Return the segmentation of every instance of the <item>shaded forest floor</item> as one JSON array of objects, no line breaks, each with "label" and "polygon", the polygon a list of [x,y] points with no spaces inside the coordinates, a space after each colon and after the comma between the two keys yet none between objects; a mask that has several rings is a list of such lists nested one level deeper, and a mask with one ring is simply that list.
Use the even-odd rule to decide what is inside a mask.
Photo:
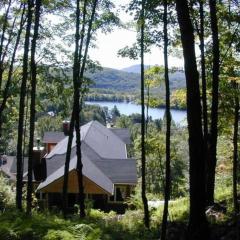
[{"label": "shaded forest floor", "polygon": [[[28,217],[23,213],[18,212],[14,209],[6,211],[0,215],[0,240],[41,240],[69,240],[73,239],[90,240],[155,240],[159,239],[160,231],[160,223],[162,208],[151,210],[151,230],[146,230],[142,224],[143,214],[141,210],[129,210],[123,215],[118,215],[113,212],[106,213],[96,210],[90,210],[87,217],[83,220],[80,220],[78,215],[70,215],[68,219],[63,219],[61,215],[56,213],[42,212],[34,211],[32,217]],[[211,240],[236,240],[236,229],[231,216],[227,208],[228,198],[219,204],[216,204],[212,209],[208,211],[208,219],[210,223],[211,233]],[[188,201],[184,198],[177,201],[171,204],[169,217],[171,221],[168,226],[168,240],[186,240],[187,222],[188,214],[187,209]]]},{"label": "shaded forest floor", "polygon": [[[138,206],[135,210],[129,210],[123,215],[118,215],[114,212],[106,213],[96,210],[87,208],[87,218],[80,220],[78,215],[69,215],[68,219],[64,219],[60,213],[56,212],[42,212],[35,208],[31,217],[26,216],[24,212],[18,212],[12,205],[8,206],[5,210],[0,213],[0,240],[72,240],[76,239],[85,240],[155,240],[159,239],[160,233],[160,226],[162,215],[163,206],[150,209],[151,217],[151,226],[150,230],[145,229],[143,223],[143,213],[141,205],[141,199],[138,195],[134,195],[132,202],[133,205]],[[211,231],[211,240],[236,240],[236,227],[233,220],[232,187],[230,176],[225,178],[221,177],[217,182],[215,195],[217,203],[206,211]],[[187,196],[170,202],[169,209],[168,240],[185,240],[187,229],[189,202]],[[9,196],[5,199],[9,202]]]}]

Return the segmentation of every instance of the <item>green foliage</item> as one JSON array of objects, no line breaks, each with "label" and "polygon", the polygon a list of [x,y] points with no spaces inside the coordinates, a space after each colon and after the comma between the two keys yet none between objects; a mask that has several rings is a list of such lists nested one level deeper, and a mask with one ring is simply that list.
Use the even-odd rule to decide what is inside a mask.
[{"label": "green foliage", "polygon": [[116,122],[116,120],[119,116],[120,118],[120,113],[116,105],[115,104],[113,108],[110,112],[110,115],[113,122]]},{"label": "green foliage", "polygon": [[145,74],[145,84],[147,88],[152,88],[160,86],[160,84],[164,81],[163,77],[164,71],[164,67],[162,66],[156,66],[158,65],[151,67],[144,72]]},{"label": "green foliage", "polygon": [[186,109],[186,89],[178,89],[173,92],[172,91],[171,98],[171,106],[179,109]]},{"label": "green foliage", "polygon": [[38,137],[43,137],[44,133],[44,132],[49,131],[62,131],[62,122],[64,119],[60,116],[41,116],[43,117],[39,117],[36,124],[36,132]]},{"label": "green foliage", "polygon": [[55,215],[51,215],[47,213],[38,213],[34,212],[32,217],[26,217],[25,214],[17,211],[9,211],[0,215],[0,240],[4,239],[13,239],[30,240],[28,239],[38,240],[42,239],[47,240],[61,240],[76,239],[89,240],[100,239],[101,234],[102,234],[101,230],[94,225],[83,223],[79,223],[79,220],[72,220],[74,221],[65,220],[61,217]]},{"label": "green foliage", "polygon": [[86,123],[87,123],[92,120],[96,120],[100,122],[104,125],[106,124],[106,115],[104,109],[99,106],[93,105],[84,105],[82,110],[81,113],[81,123],[82,125]]},{"label": "green foliage", "polygon": [[[150,122],[148,126],[148,131],[146,140],[145,144],[146,150],[146,182],[147,192],[155,194],[163,194],[164,190],[165,164],[165,131],[163,122],[161,125],[162,130],[159,129],[155,122]],[[171,198],[176,198],[181,196],[185,196],[187,192],[186,176],[187,170],[187,155],[188,151],[187,142],[187,134],[183,129],[179,128],[175,128],[171,138],[171,180],[172,184],[171,193]],[[140,152],[141,146],[141,139],[139,133],[134,139],[134,149],[135,153],[134,155],[137,159],[141,158]],[[138,166],[140,170],[140,162],[138,162]]]},{"label": "green foliage", "polygon": [[14,206],[15,202],[15,193],[13,184],[10,183],[9,180],[0,173],[0,211],[3,211]]},{"label": "green foliage", "polygon": [[72,240],[76,239],[72,234],[65,230],[49,230],[46,236],[43,237],[43,240]]}]

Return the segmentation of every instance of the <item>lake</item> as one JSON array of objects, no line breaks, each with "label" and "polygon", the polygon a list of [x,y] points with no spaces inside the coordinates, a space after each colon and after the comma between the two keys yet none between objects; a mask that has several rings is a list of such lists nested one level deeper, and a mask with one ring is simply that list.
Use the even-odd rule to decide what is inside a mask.
[{"label": "lake", "polygon": [[[111,110],[116,105],[118,109],[121,114],[130,115],[134,113],[141,113],[141,106],[133,103],[121,102],[115,102],[97,101],[86,101],[85,103],[89,105],[98,105],[102,107],[108,107],[108,110]],[[180,123],[178,124],[185,125],[186,123],[186,111],[184,110],[178,110],[172,109],[171,111],[172,117],[175,122],[176,123]],[[163,118],[165,110],[164,108],[149,108],[149,116],[151,116],[153,120]]]}]

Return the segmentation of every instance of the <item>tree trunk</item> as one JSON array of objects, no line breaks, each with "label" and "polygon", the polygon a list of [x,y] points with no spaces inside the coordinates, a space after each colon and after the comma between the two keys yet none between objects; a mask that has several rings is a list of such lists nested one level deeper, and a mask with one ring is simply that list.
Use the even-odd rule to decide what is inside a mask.
[{"label": "tree trunk", "polygon": [[[21,35],[24,23],[25,5],[26,4],[23,4],[23,8],[20,22],[20,26],[18,31],[16,40],[12,55],[10,65],[9,67],[7,81],[4,88],[2,97],[2,101],[0,107],[0,144],[2,144],[2,135],[3,117],[3,113],[6,106],[7,100],[9,96],[9,89],[11,84],[13,72],[13,70],[16,54],[20,40]],[[1,155],[1,151],[0,153]]]},{"label": "tree trunk", "polygon": [[[68,178],[69,166],[71,158],[71,153],[73,136],[74,126],[76,118],[76,107],[78,106],[77,101],[78,101],[77,96],[78,89],[77,88],[77,84],[79,76],[79,67],[78,63],[79,59],[79,45],[80,35],[79,31],[80,25],[80,0],[76,0],[76,21],[75,42],[74,62],[73,71],[73,76],[74,94],[73,107],[71,119],[70,124],[70,129],[68,143],[66,156],[65,167],[64,175],[63,192],[63,213],[65,218],[67,214],[68,200],[67,202],[68,192]],[[78,155],[78,150],[79,146],[77,146],[77,153]]]},{"label": "tree trunk", "polygon": [[93,3],[91,17],[88,26],[88,30],[86,38],[86,42],[84,55],[82,61],[81,61],[83,42],[83,35],[85,31],[85,25],[86,5],[86,1],[84,1],[83,16],[83,26],[81,32],[82,36],[79,49],[80,51],[79,56],[78,65],[80,68],[80,73],[77,84],[77,94],[76,96],[77,100],[76,105],[77,103],[76,110],[76,121],[75,126],[77,134],[76,136],[77,146],[77,159],[78,157],[77,166],[78,175],[79,187],[80,213],[80,217],[85,217],[85,208],[84,201],[85,197],[84,194],[83,177],[82,168],[83,168],[81,151],[81,147],[80,124],[80,112],[82,108],[82,102],[79,93],[83,91],[82,90],[83,75],[85,71],[85,66],[86,64],[88,51],[91,38],[91,36],[92,28],[95,16],[98,0],[95,0]]},{"label": "tree trunk", "polygon": [[203,126],[204,140],[204,144],[205,148],[204,152],[207,153],[207,144],[208,132],[208,128],[207,103],[206,83],[206,75],[205,56],[205,44],[204,37],[205,33],[204,26],[204,5],[203,0],[200,0],[200,10],[199,8],[200,16],[200,42],[201,62],[201,68],[202,88],[202,102],[203,122]]},{"label": "tree trunk", "polygon": [[[80,60],[81,52],[79,51],[80,31],[80,1],[77,1],[77,7],[76,32],[75,47],[74,68],[74,72],[75,72],[73,80],[74,80],[74,90],[75,100],[74,104],[75,114],[75,123],[76,139],[76,143],[77,165],[77,171],[78,179],[79,193],[80,217],[85,217],[84,195],[83,177],[82,172],[82,162],[81,147],[81,143],[80,122],[80,71]],[[85,25],[85,23],[82,24]]]},{"label": "tree trunk", "polygon": [[234,83],[234,90],[236,91],[235,96],[234,122],[233,139],[233,148],[234,146],[233,153],[233,196],[234,210],[236,225],[236,240],[240,239],[239,238],[239,225],[238,221],[239,209],[238,199],[237,182],[238,161],[238,135],[239,115],[239,99],[238,94],[239,92],[237,83]]},{"label": "tree trunk", "polygon": [[201,105],[199,85],[199,75],[197,69],[195,51],[194,32],[189,13],[189,9],[187,0],[176,0],[176,7],[180,29],[185,63],[185,70],[187,90],[187,114],[189,138],[189,149],[190,167],[189,171],[190,189],[190,211],[188,231],[188,239],[195,240],[209,239],[209,233],[208,226],[205,214],[205,167],[203,143],[202,123],[201,112]]},{"label": "tree trunk", "polygon": [[146,128],[145,133],[146,131],[146,137],[148,137],[148,131],[149,117],[149,110],[150,96],[150,84],[147,84],[147,98],[146,113]]},{"label": "tree trunk", "polygon": [[1,38],[0,43],[0,90],[2,86],[2,80],[4,68],[3,70],[3,49],[5,34],[7,27],[8,20],[8,16],[10,9],[12,1],[10,0],[8,4],[5,16],[3,22]]},{"label": "tree trunk", "polygon": [[32,182],[33,162],[33,152],[34,142],[35,120],[35,102],[36,96],[37,74],[37,68],[35,58],[36,48],[36,44],[38,37],[39,24],[40,16],[40,12],[42,1],[40,0],[36,0],[35,7],[35,15],[34,30],[31,47],[31,93],[30,114],[30,128],[29,135],[28,164],[28,173],[27,194],[27,214],[31,214],[32,204],[32,200],[33,186]]},{"label": "tree trunk", "polygon": [[212,93],[211,116],[210,134],[209,143],[209,156],[207,168],[207,177],[206,190],[207,188],[206,197],[206,202],[208,206],[214,204],[214,199],[215,177],[215,172],[217,160],[217,147],[218,125],[218,100],[219,78],[219,62],[220,60],[218,30],[217,14],[216,5],[216,0],[209,0],[210,10],[211,23],[211,27],[213,43],[213,58],[212,81]]},{"label": "tree trunk", "polygon": [[[75,119],[74,102],[73,104],[73,108],[71,116],[69,131],[68,138],[68,142],[67,147],[65,164],[64,169],[64,175],[63,186],[62,203],[63,215],[65,219],[67,215],[68,199],[68,183],[69,175],[68,177],[69,168],[71,157],[71,153],[73,137],[74,123]],[[74,101],[75,103],[75,98]]]},{"label": "tree trunk", "polygon": [[141,25],[141,153],[142,167],[141,171],[142,175],[142,194],[141,192],[144,211],[144,223],[146,228],[150,228],[149,220],[149,216],[148,203],[146,195],[146,175],[145,177],[146,171],[146,161],[145,140],[145,111],[144,90],[144,41],[145,15],[144,11],[145,7],[145,1],[143,0],[142,1],[141,19],[140,17]]},{"label": "tree trunk", "polygon": [[165,74],[166,96],[166,149],[166,167],[165,180],[164,201],[164,206],[162,222],[161,240],[165,240],[166,238],[167,223],[168,211],[168,202],[170,198],[171,180],[171,169],[170,164],[171,160],[170,145],[171,123],[170,102],[170,93],[169,80],[168,59],[168,32],[167,28],[168,24],[168,5],[167,0],[164,0],[164,14],[163,18],[164,28],[163,30],[164,34],[164,56]]},{"label": "tree trunk", "polygon": [[[200,42],[201,62],[201,68],[202,88],[202,103],[203,123],[203,129],[204,149],[204,153],[205,157],[204,158],[206,162],[205,163],[205,177],[207,183],[208,176],[207,171],[208,159],[209,161],[208,154],[208,139],[209,135],[208,130],[208,116],[207,99],[206,80],[206,74],[205,55],[205,44],[204,37],[205,33],[204,28],[204,2],[205,1],[201,0],[199,1],[200,7],[199,11],[200,13],[200,30],[199,34]],[[206,185],[205,191],[207,192],[207,187]]]},{"label": "tree trunk", "polygon": [[[77,168],[78,177],[80,208],[80,217],[84,217],[85,215],[84,197],[83,178],[82,170],[81,147],[80,122],[80,112],[81,108],[80,101],[80,94],[82,81],[86,63],[88,50],[91,37],[92,26],[95,15],[98,0],[95,0],[93,3],[91,16],[88,27],[87,37],[85,45],[85,50],[83,60],[81,66],[81,59],[84,40],[85,25],[86,5],[86,1],[84,1],[83,25],[81,32],[82,36],[81,37],[81,41],[80,40],[79,27],[80,23],[79,19],[80,15],[80,2],[81,1],[77,0],[76,19],[75,47],[74,60],[73,74],[74,92],[74,99],[73,108],[70,125],[70,132],[67,150],[66,157],[64,174],[63,195],[63,211],[64,217],[66,217],[67,209],[67,195],[68,179],[69,163],[70,165],[71,148],[73,136],[73,130],[75,125],[76,134]],[[79,41],[80,41],[80,45],[79,46]]]},{"label": "tree trunk", "polygon": [[19,112],[18,129],[17,150],[17,173],[16,194],[16,205],[19,210],[22,210],[22,190],[23,182],[22,184],[23,174],[23,152],[22,148],[23,142],[23,134],[24,114],[26,90],[26,89],[28,74],[28,57],[30,41],[30,35],[32,20],[32,14],[33,4],[32,0],[28,0],[28,5],[27,22],[25,40],[24,46],[23,65],[22,79],[19,106]]}]

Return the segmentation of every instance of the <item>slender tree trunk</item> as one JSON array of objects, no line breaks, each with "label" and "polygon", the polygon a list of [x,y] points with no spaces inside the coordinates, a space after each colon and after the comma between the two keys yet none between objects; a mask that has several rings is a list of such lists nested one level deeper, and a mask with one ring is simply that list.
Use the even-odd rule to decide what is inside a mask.
[{"label": "slender tree trunk", "polygon": [[40,0],[36,0],[35,7],[35,13],[34,32],[31,47],[31,93],[30,114],[30,121],[29,142],[29,146],[28,153],[29,151],[28,160],[28,174],[27,195],[27,214],[31,214],[32,204],[32,200],[33,186],[32,182],[33,160],[33,152],[34,142],[35,120],[35,102],[36,96],[37,74],[37,68],[35,58],[36,49],[36,45],[38,37],[39,24],[40,16],[40,12],[42,1]]},{"label": "slender tree trunk", "polygon": [[[68,176],[70,162],[71,158],[71,152],[73,137],[74,123],[75,119],[74,102],[73,104],[73,108],[71,116],[70,124],[69,129],[68,140],[66,156],[65,164],[64,169],[64,173],[63,190],[62,199],[62,203],[63,215],[65,219],[67,215],[68,201],[68,184],[69,174]],[[74,101],[75,103],[75,98]]]},{"label": "slender tree trunk", "polygon": [[[208,153],[208,139],[209,135],[208,130],[208,117],[207,98],[206,78],[206,73],[205,54],[205,42],[204,37],[205,33],[204,28],[204,15],[205,17],[204,8],[204,2],[205,1],[201,0],[199,1],[200,7],[200,29],[199,34],[200,42],[201,62],[201,69],[202,89],[202,103],[203,123],[203,133],[204,145],[205,165],[205,173],[206,183],[208,176],[207,172],[208,160],[209,162]],[[207,191],[207,185],[206,187],[206,193]],[[206,205],[208,205],[207,202]]]},{"label": "slender tree trunk", "polygon": [[237,83],[233,83],[235,92],[236,90],[235,97],[235,102],[234,121],[233,140],[233,148],[234,146],[233,155],[233,196],[234,210],[236,225],[236,240],[239,240],[239,225],[238,221],[239,215],[238,193],[238,186],[237,182],[238,178],[237,176],[238,166],[238,138],[239,118],[239,98],[238,93],[239,93],[238,89],[238,85]]},{"label": "slender tree trunk", "polygon": [[22,148],[23,142],[23,134],[24,114],[26,90],[26,89],[28,74],[28,57],[30,41],[30,35],[32,20],[32,12],[33,4],[32,0],[28,0],[28,5],[27,22],[25,40],[24,46],[23,65],[22,79],[20,96],[19,107],[19,112],[18,129],[17,150],[17,173],[16,194],[16,205],[19,210],[22,210],[22,188],[23,184],[22,180],[23,176],[23,152]]},{"label": "slender tree trunk", "polygon": [[147,85],[147,99],[146,114],[146,131],[145,129],[146,133],[146,138],[148,135],[148,131],[149,117],[149,109],[150,95],[150,87],[148,83]]},{"label": "slender tree trunk", "polygon": [[74,79],[74,87],[75,103],[74,101],[75,108],[75,123],[76,139],[76,143],[77,165],[77,171],[78,179],[79,193],[80,217],[85,217],[84,195],[83,177],[82,172],[82,163],[81,158],[82,160],[81,149],[81,143],[80,122],[80,71],[80,61],[81,55],[80,57],[81,52],[79,51],[80,31],[80,1],[77,1],[77,6],[76,31],[75,48],[74,67],[75,75],[73,79]]},{"label": "slender tree trunk", "polygon": [[208,124],[207,107],[207,103],[206,84],[206,77],[205,50],[205,42],[204,38],[205,34],[204,25],[204,15],[205,17],[204,10],[204,5],[203,0],[200,0],[200,43],[201,61],[201,68],[202,86],[202,104],[203,120],[203,124],[204,142],[207,144],[205,144],[207,147],[208,128]]},{"label": "slender tree trunk", "polygon": [[209,239],[209,233],[208,226],[205,214],[205,165],[203,143],[202,123],[201,112],[201,106],[199,84],[199,75],[197,69],[195,51],[194,32],[189,13],[188,0],[176,0],[176,7],[180,29],[185,63],[185,70],[187,89],[187,114],[189,138],[189,149],[190,167],[189,171],[190,187],[190,211],[188,231],[188,240],[205,240]]},{"label": "slender tree trunk", "polygon": [[86,38],[86,42],[84,54],[82,61],[81,60],[82,51],[83,43],[83,35],[85,31],[85,25],[86,5],[86,1],[84,1],[83,20],[83,26],[81,31],[82,37],[80,43],[80,52],[79,57],[78,66],[81,66],[80,74],[78,79],[76,96],[77,100],[76,105],[77,103],[76,110],[76,121],[75,126],[77,134],[76,136],[77,146],[77,156],[78,160],[77,162],[77,166],[79,185],[80,210],[80,217],[85,217],[85,208],[84,201],[85,197],[84,194],[83,177],[82,168],[83,168],[81,151],[81,147],[80,124],[80,114],[82,107],[82,103],[80,95],[82,89],[83,75],[85,71],[85,66],[86,64],[88,51],[91,38],[91,36],[92,28],[95,16],[98,0],[93,1],[91,17],[88,25],[88,29]]},{"label": "slender tree trunk", "polygon": [[[1,63],[4,64],[5,60],[6,55],[7,56],[10,44],[13,41],[14,37],[14,30],[17,18],[17,16],[15,16],[13,22],[11,26],[11,31],[9,27],[9,30],[8,39],[4,47],[4,51],[2,53]],[[4,68],[2,72],[1,70],[1,74],[0,79],[2,79],[2,75],[5,69]],[[25,4],[21,4],[19,8],[20,11],[22,9],[22,5],[23,5]]]},{"label": "slender tree trunk", "polygon": [[144,89],[144,41],[145,15],[144,11],[145,7],[145,0],[142,0],[142,4],[141,17],[140,19],[141,23],[141,144],[142,170],[141,168],[142,176],[142,199],[144,210],[144,223],[146,228],[150,228],[149,217],[148,203],[146,195],[146,160],[145,139],[145,110]]},{"label": "slender tree trunk", "polygon": [[209,145],[209,156],[207,168],[207,182],[206,186],[207,190],[206,199],[206,204],[210,205],[214,204],[214,200],[215,178],[215,172],[217,160],[217,148],[218,126],[218,101],[219,103],[218,96],[219,86],[220,56],[219,45],[218,30],[217,13],[216,4],[216,0],[209,0],[210,9],[211,27],[213,43],[213,58],[212,81],[212,93],[211,116],[210,134]]},{"label": "slender tree trunk", "polygon": [[16,54],[18,47],[22,31],[24,23],[25,5],[24,3],[20,22],[20,26],[18,31],[16,40],[12,55],[8,73],[7,81],[4,88],[2,97],[2,101],[0,107],[0,145],[2,142],[2,134],[3,116],[3,112],[6,106],[7,100],[9,96],[9,89],[11,84],[13,72],[13,70]]},{"label": "slender tree trunk", "polygon": [[[75,125],[76,134],[77,156],[77,163],[78,181],[79,187],[80,209],[80,216],[85,217],[84,195],[83,178],[82,170],[81,147],[80,122],[80,112],[81,108],[80,101],[80,95],[79,91],[81,91],[81,86],[86,63],[88,50],[90,42],[91,36],[92,27],[96,11],[96,7],[99,0],[95,0],[93,3],[91,17],[89,22],[88,29],[85,46],[84,57],[83,55],[82,66],[81,63],[81,59],[84,40],[85,24],[86,5],[86,1],[84,1],[84,12],[83,16],[84,20],[83,26],[81,32],[81,42],[80,39],[79,29],[80,21],[79,23],[80,11],[80,2],[81,1],[77,0],[76,19],[75,49],[74,60],[73,76],[74,88],[74,104],[71,118],[70,127],[70,132],[68,144],[67,149],[65,167],[64,173],[63,196],[63,213],[66,218],[67,210],[67,199],[68,177],[69,165],[70,161],[72,140],[73,138],[73,130]],[[80,40],[80,45],[78,44]]]},{"label": "slender tree trunk", "polygon": [[85,69],[87,58],[88,51],[91,38],[92,30],[92,28],[95,16],[97,4],[98,4],[98,0],[94,0],[92,7],[92,11],[88,27],[87,36],[86,40],[85,49],[82,62],[80,73],[80,83],[81,83]]},{"label": "slender tree trunk", "polygon": [[164,0],[164,15],[163,19],[164,27],[163,31],[164,33],[164,56],[165,74],[166,96],[166,149],[166,167],[165,180],[164,201],[164,208],[162,222],[161,240],[165,240],[166,238],[167,223],[168,211],[168,202],[170,198],[171,180],[171,169],[170,165],[171,159],[170,145],[171,123],[170,102],[170,93],[169,80],[168,59],[168,32],[167,28],[168,24],[168,5],[167,0]]},{"label": "slender tree trunk", "polygon": [[[77,97],[77,93],[78,89],[77,88],[77,84],[79,76],[79,67],[78,63],[79,55],[79,44],[80,36],[79,32],[80,22],[80,0],[76,0],[76,22],[75,43],[74,62],[73,71],[73,75],[74,95],[73,106],[72,115],[70,123],[70,130],[67,149],[65,165],[64,177],[63,190],[63,211],[64,217],[66,217],[68,204],[67,197],[68,199],[68,176],[70,160],[71,156],[71,152],[73,137],[74,125],[76,118]],[[80,146],[77,146],[77,150],[78,148]]]},{"label": "slender tree trunk", "polygon": [[8,6],[6,12],[3,22],[2,31],[0,42],[0,90],[2,86],[2,80],[4,68],[3,70],[3,51],[5,35],[7,27],[8,21],[8,17],[12,1],[10,0],[9,1]]}]

